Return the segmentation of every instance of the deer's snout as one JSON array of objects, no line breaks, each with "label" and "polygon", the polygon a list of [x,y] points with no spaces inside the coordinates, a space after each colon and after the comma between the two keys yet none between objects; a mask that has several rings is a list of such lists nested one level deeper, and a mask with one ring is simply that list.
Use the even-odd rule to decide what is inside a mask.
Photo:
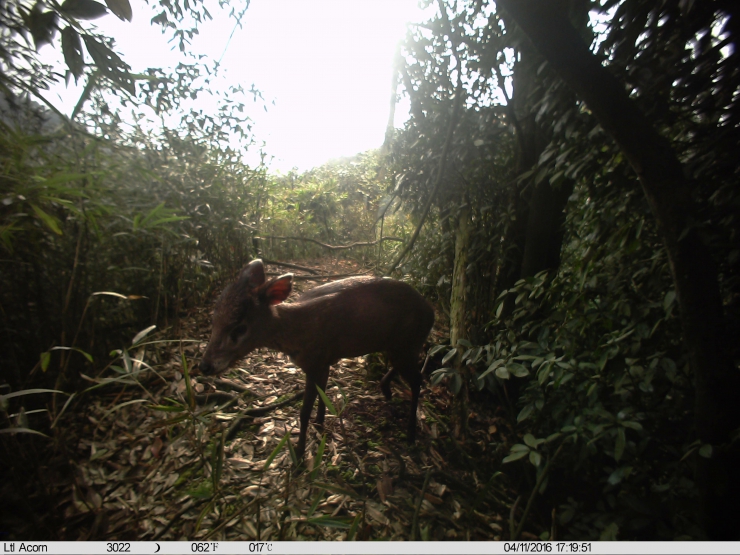
[{"label": "deer's snout", "polygon": [[210,362],[203,359],[199,365],[200,372],[204,375],[212,375],[215,373],[215,369],[214,365]]}]

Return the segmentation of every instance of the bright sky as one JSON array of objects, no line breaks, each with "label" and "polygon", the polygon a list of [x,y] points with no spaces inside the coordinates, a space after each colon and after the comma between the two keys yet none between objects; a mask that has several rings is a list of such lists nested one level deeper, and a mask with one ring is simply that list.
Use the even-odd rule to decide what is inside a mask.
[{"label": "bright sky", "polygon": [[[226,79],[247,89],[253,84],[262,92],[269,106],[267,114],[259,104],[251,115],[256,123],[254,130],[259,140],[266,142],[265,150],[275,157],[271,168],[286,171],[293,167],[305,170],[337,157],[351,155],[382,145],[388,116],[392,63],[396,45],[405,35],[407,21],[419,21],[422,16],[416,0],[253,0],[243,20],[243,29],[237,29],[232,40],[227,42],[235,24],[210,1],[207,6],[214,19],[202,25],[191,50],[218,60],[226,49],[222,64]],[[111,14],[95,21],[96,25],[116,40],[116,48],[135,73],[149,67],[174,67],[179,61],[179,51],[173,51],[158,28],[149,25],[152,14],[147,5],[133,0],[133,23],[123,23]],[[81,86],[72,87],[49,97],[70,114],[81,92]],[[403,103],[397,107],[396,125],[400,127],[408,116],[408,106]]]}]

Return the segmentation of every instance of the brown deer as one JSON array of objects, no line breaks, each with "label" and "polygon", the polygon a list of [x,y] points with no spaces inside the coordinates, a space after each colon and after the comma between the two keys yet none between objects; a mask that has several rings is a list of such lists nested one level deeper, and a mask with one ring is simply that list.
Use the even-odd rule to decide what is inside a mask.
[{"label": "brown deer", "polygon": [[[422,378],[419,369],[419,354],[434,322],[434,313],[430,304],[408,284],[387,278],[355,277],[329,283],[307,291],[291,304],[281,304],[290,294],[292,287],[292,273],[266,281],[263,263],[258,259],[249,263],[241,272],[237,280],[225,289],[214,307],[212,335],[200,365],[201,372],[206,375],[222,373],[233,363],[259,347],[267,347],[287,354],[306,373],[306,385],[300,417],[300,433],[296,452],[301,459],[305,450],[308,423],[317,394],[317,386],[326,389],[330,366],[342,358],[351,358],[375,352],[386,352],[392,367],[381,380],[381,389],[388,400],[391,395],[390,382],[398,371],[411,387],[412,398],[407,437],[410,443],[416,439],[416,414]],[[317,426],[323,425],[325,410],[324,402],[320,399],[316,419]]]}]

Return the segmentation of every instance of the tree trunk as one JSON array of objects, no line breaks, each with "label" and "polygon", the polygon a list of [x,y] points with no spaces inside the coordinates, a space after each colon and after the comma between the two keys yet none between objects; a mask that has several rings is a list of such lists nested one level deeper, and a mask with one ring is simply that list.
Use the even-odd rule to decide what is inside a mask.
[{"label": "tree trunk", "polygon": [[389,114],[386,127],[385,138],[380,150],[382,154],[387,154],[390,150],[391,143],[395,129],[394,125],[395,117],[395,112],[398,99],[397,91],[399,79],[399,70],[401,63],[401,42],[399,42],[395,51],[392,72],[390,95]]},{"label": "tree trunk", "polygon": [[[450,308],[450,340],[452,346],[456,346],[459,339],[468,339],[466,324],[467,320],[467,286],[466,269],[468,265],[468,253],[470,241],[470,208],[466,204],[458,213],[455,246],[455,254],[451,289]],[[460,362],[461,355],[465,349],[458,346],[458,354],[455,358],[455,364],[461,379],[461,387],[455,398],[455,408],[454,413],[456,417],[455,430],[458,436],[464,436],[467,430],[468,410],[468,388],[469,374],[465,365]]]},{"label": "tree trunk", "polygon": [[[509,102],[508,117],[515,129],[517,142],[516,172],[519,176],[533,168],[546,144],[541,135],[539,127],[536,122],[532,107],[540,99],[533,92],[537,77],[537,67],[541,64],[541,59],[530,45],[525,43],[519,46],[519,59],[515,67],[513,79],[513,96]],[[500,291],[511,288],[522,276],[521,272],[527,237],[527,230],[530,213],[530,202],[534,186],[531,177],[513,187],[509,201],[514,207],[516,218],[510,225],[505,238],[504,257],[499,282]],[[514,296],[508,296],[504,301],[503,318],[507,318],[514,310]]]},{"label": "tree trunk", "polygon": [[564,210],[568,200],[573,190],[574,184],[573,180],[566,180],[556,189],[547,182],[542,182],[535,187],[530,200],[521,270],[521,277],[531,277],[544,270],[557,269],[560,264],[560,256],[564,232],[565,215]]},{"label": "tree trunk", "polygon": [[669,142],[655,131],[644,115],[629,98],[624,87],[593,55],[567,19],[560,3],[549,0],[498,0],[498,5],[507,10],[541,53],[569,86],[583,99],[604,129],[611,134],[638,176],[665,246],[679,304],[684,339],[696,387],[695,423],[701,440],[715,446],[713,459],[700,459],[704,525],[710,539],[739,539],[740,533],[736,519],[740,480],[737,473],[740,461],[737,448],[729,445],[730,433],[740,426],[740,406],[736,400],[740,380],[725,344],[722,307],[716,265],[693,224],[690,188],[680,163]]}]

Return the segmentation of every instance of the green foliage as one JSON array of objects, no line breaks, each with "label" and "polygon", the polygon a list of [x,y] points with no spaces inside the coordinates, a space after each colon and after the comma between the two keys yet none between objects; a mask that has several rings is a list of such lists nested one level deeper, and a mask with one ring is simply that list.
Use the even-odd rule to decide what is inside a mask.
[{"label": "green foliage", "polygon": [[[117,118],[96,122],[101,139],[69,127],[51,133],[30,133],[19,125],[2,125],[0,162],[5,170],[0,185],[0,247],[6,253],[2,263],[13,270],[2,273],[0,299],[6,332],[1,338],[3,348],[11,354],[13,383],[23,384],[30,369],[40,362],[43,372],[35,378],[58,386],[90,363],[58,349],[82,349],[98,360],[137,331],[154,323],[164,327],[192,308],[204,303],[217,279],[232,275],[257,253],[274,259],[323,255],[327,252],[316,244],[270,237],[279,236],[303,237],[333,243],[373,240],[384,186],[377,176],[379,161],[373,153],[343,164],[328,166],[303,176],[273,177],[263,168],[251,169],[225,141],[227,129],[213,130],[214,120],[202,128],[187,126],[175,130],[122,132]],[[222,115],[240,111],[240,103],[226,103]],[[39,109],[27,104],[26,122],[32,122]],[[365,247],[357,256],[376,258],[377,250]],[[385,231],[404,231],[391,217]]]},{"label": "green foliage", "polygon": [[[83,107],[96,91],[106,91],[120,96],[123,102],[135,99],[137,92],[136,82],[141,84],[160,101],[179,102],[176,95],[168,94],[172,88],[186,90],[192,85],[193,70],[198,64],[183,64],[177,70],[180,78],[172,80],[160,70],[150,70],[144,75],[133,74],[127,63],[116,54],[114,41],[109,37],[102,35],[95,26],[86,22],[105,16],[109,10],[122,21],[132,21],[133,13],[129,0],[106,0],[105,5],[93,0],[66,0],[61,3],[23,0],[19,2],[3,3],[0,7],[0,89],[15,96],[26,92],[52,107],[41,94],[62,76],[58,69],[42,63],[37,56],[38,49],[45,45],[61,49],[67,68],[65,79],[87,79],[86,87],[73,113],[73,118],[81,113]],[[160,25],[163,31],[172,34],[172,41],[177,43],[181,52],[186,53],[186,46],[198,31],[198,26],[212,16],[202,3],[184,3],[164,1],[159,4],[160,11],[151,22]],[[244,6],[231,7],[231,14],[239,24],[249,2]],[[92,59],[92,63],[86,63],[86,54]]]},{"label": "green foliage", "polygon": [[[373,150],[351,158],[332,162],[304,173],[269,177],[269,191],[259,200],[260,213],[248,224],[258,237],[265,237],[260,242],[260,248],[268,259],[301,259],[321,257],[334,252],[310,240],[333,246],[348,245],[357,242],[374,242],[382,236],[402,236],[408,232],[408,222],[403,214],[395,214],[385,209],[389,200],[385,192],[389,181],[383,158]],[[383,241],[381,249],[364,246],[335,252],[362,261],[388,259],[393,255],[393,242]]]},{"label": "green foliage", "polygon": [[[514,296],[516,308],[504,326],[500,326],[493,339],[500,360],[516,361],[531,377],[523,391],[517,420],[533,437],[569,439],[558,464],[600,491],[603,498],[585,510],[617,523],[624,533],[653,536],[691,519],[692,508],[687,504],[694,497],[691,460],[678,463],[687,447],[688,416],[692,405],[691,381],[678,339],[680,333],[671,295],[671,283],[666,261],[641,197],[623,194],[614,186],[597,204],[578,191],[567,217],[572,239],[564,250],[563,267],[550,281],[545,273],[521,281],[504,294]],[[513,448],[509,460],[527,453]],[[671,514],[658,508],[672,506]]]},{"label": "green foliage", "polygon": [[[412,118],[394,144],[398,192],[412,214],[429,192],[451,110],[456,72],[462,71],[467,104],[449,152],[450,164],[435,210],[403,270],[421,282],[436,287],[443,309],[449,296],[458,206],[470,203],[472,227],[466,290],[471,343],[459,351],[473,387],[495,394],[491,400],[509,408],[520,435],[506,458],[509,473],[532,468],[548,505],[560,505],[559,524],[563,537],[601,539],[703,537],[696,523],[698,487],[694,480],[697,457],[711,456],[712,447],[695,440],[692,378],[682,346],[675,292],[665,254],[651,211],[632,169],[589,112],[530,48],[511,19],[475,2],[452,4],[441,3],[428,22],[409,31],[401,80],[410,99]],[[624,82],[635,100],[677,151],[692,182],[697,224],[719,267],[730,338],[738,331],[737,177],[738,109],[732,97],[737,88],[737,30],[719,2],[652,4],[624,0],[591,7],[605,24],[601,36],[585,25],[589,13],[572,3],[571,21],[598,54]],[[573,192],[567,204],[559,262],[546,271],[520,279],[522,255],[530,238],[526,231],[534,188],[546,186]],[[458,350],[442,347],[447,353],[431,382],[447,384],[455,394],[462,390],[463,375],[451,363]],[[737,342],[727,341],[727,347],[738,361]]]},{"label": "green foliage", "polygon": [[405,61],[400,80],[409,97],[412,117],[404,129],[394,138],[392,156],[396,173],[394,191],[404,202],[404,207],[415,221],[419,210],[431,193],[451,117],[455,95],[456,72],[461,68],[465,109],[457,122],[447,157],[446,171],[429,217],[427,231],[418,238],[414,251],[402,266],[402,272],[412,278],[430,296],[437,296],[443,309],[447,312],[450,295],[457,219],[463,206],[470,212],[470,239],[466,272],[468,303],[470,307],[470,337],[477,342],[485,341],[484,325],[488,322],[496,287],[501,278],[501,263],[509,246],[503,241],[515,217],[510,198],[516,194],[515,151],[515,133],[502,107],[494,103],[499,78],[490,64],[497,63],[512,73],[503,51],[500,26],[492,5],[446,6],[446,14],[436,13],[424,26],[411,28],[404,45]]},{"label": "green foliage", "polygon": [[[107,0],[107,8],[94,0],[68,0],[60,4],[16,2],[0,7],[0,111],[0,199],[0,247],[3,251],[0,300],[4,330],[0,342],[8,357],[8,379],[15,387],[25,383],[35,364],[43,370],[32,379],[61,385],[91,362],[71,356],[71,351],[90,352],[96,361],[136,331],[154,322],[165,326],[185,310],[202,303],[214,276],[213,266],[225,273],[235,271],[254,251],[238,223],[252,209],[250,189],[265,188],[265,168],[250,169],[231,145],[238,138],[247,146],[251,141],[251,125],[244,113],[244,90],[236,86],[219,96],[218,115],[185,109],[183,101],[207,93],[213,70],[202,63],[182,64],[171,74],[151,68],[146,75],[133,75],[125,62],[113,50],[113,41],[85,22],[112,12],[124,21],[133,18],[128,0]],[[47,102],[42,92],[62,76],[58,69],[41,64],[35,50],[45,44],[62,48],[68,77],[87,78],[87,86],[74,112],[87,127],[72,125]],[[204,6],[165,2],[156,20],[184,45],[209,14]],[[180,126],[158,129],[147,121],[152,111],[158,115],[179,115]],[[121,108],[131,107],[136,126],[123,127]],[[56,113],[40,108],[31,98],[39,99]]]},{"label": "green foliage", "polygon": [[[202,300],[213,277],[213,264],[225,272],[235,271],[251,255],[247,235],[237,224],[250,210],[252,196],[242,196],[247,183],[256,191],[265,185],[264,170],[252,170],[237,160],[226,164],[232,153],[183,139],[174,134],[122,136],[112,125],[107,128],[107,141],[73,129],[63,129],[51,134],[27,132],[21,126],[0,125],[0,163],[2,167],[0,224],[4,266],[0,298],[7,331],[2,338],[16,383],[20,383],[42,353],[55,346],[80,347],[95,354],[106,353],[124,338],[152,322],[166,322]],[[96,291],[117,291],[119,300],[95,296]],[[32,123],[36,114],[29,105],[25,120]],[[70,358],[62,356],[59,368],[65,368]]]}]

